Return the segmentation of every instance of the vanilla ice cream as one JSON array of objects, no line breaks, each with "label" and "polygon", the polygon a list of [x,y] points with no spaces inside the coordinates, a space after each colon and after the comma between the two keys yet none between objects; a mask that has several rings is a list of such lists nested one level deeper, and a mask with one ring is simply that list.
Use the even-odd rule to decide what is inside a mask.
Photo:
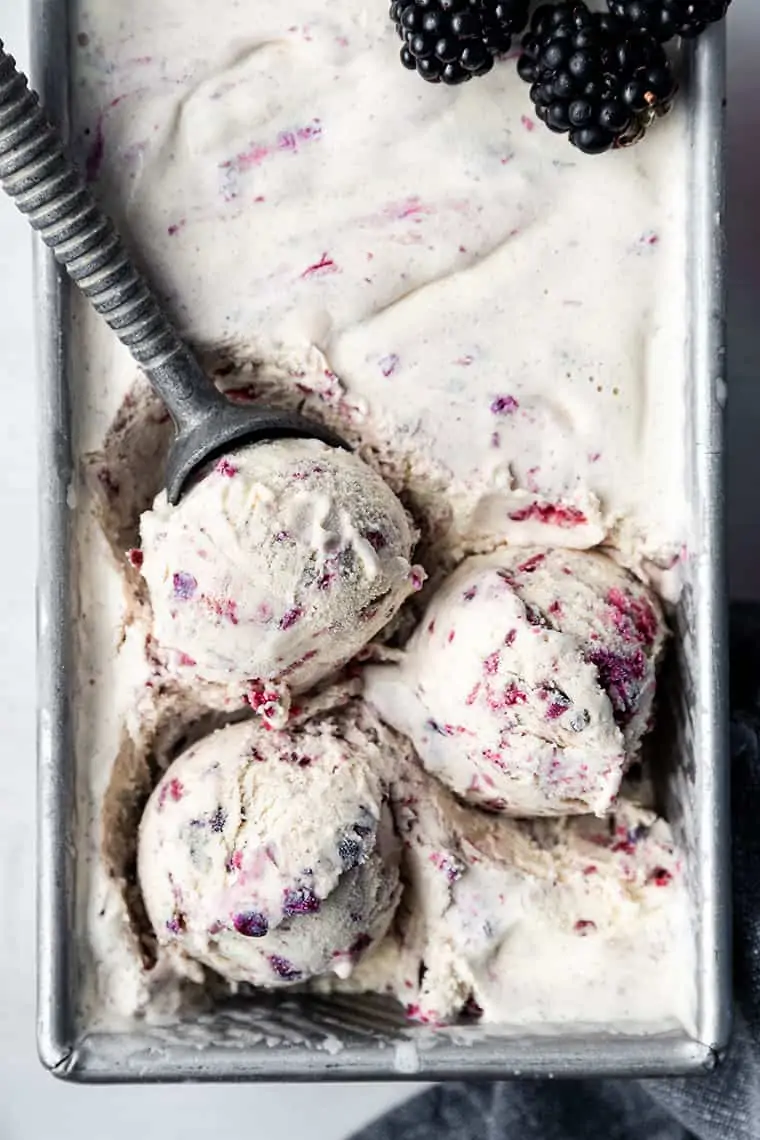
[{"label": "vanilla ice cream", "polygon": [[402,505],[380,476],[353,454],[316,441],[298,439],[259,444],[225,456],[173,508],[163,492],[141,520],[142,572],[149,586],[155,634],[171,665],[188,678],[221,683],[247,696],[254,709],[268,703],[267,681],[283,682],[294,692],[307,688],[348,661],[390,620],[406,597],[423,581],[423,572],[409,563],[416,535]]},{"label": "vanilla ice cream", "polygon": [[[694,1021],[694,940],[683,917],[687,889],[665,823],[650,860],[616,851],[600,871],[608,822],[517,822],[504,813],[604,811],[650,719],[654,668],[664,634],[659,608],[641,585],[596,554],[562,577],[546,547],[614,548],[615,558],[672,598],[694,553],[684,476],[688,461],[687,292],[688,93],[637,147],[587,161],[539,123],[512,59],[499,60],[488,75],[456,88],[425,84],[399,64],[399,42],[384,2],[218,0],[211,21],[205,0],[135,0],[127,7],[82,0],[72,32],[71,147],[216,383],[239,399],[296,409],[332,427],[355,447],[355,456],[331,455],[342,471],[286,480],[279,456],[319,458],[319,445],[273,444],[231,455],[172,512],[157,492],[172,425],[125,350],[79,296],[71,296],[74,470],[69,496],[76,539],[75,742],[78,784],[78,896],[87,901],[86,941],[93,965],[92,1005],[109,1029],[120,1018],[180,1015],[221,987],[186,988],[185,962],[205,962],[221,974],[280,984],[263,949],[327,985],[355,954],[354,928],[330,909],[348,869],[313,912],[283,915],[306,867],[327,885],[334,844],[361,818],[354,784],[387,779],[361,764],[315,785],[308,809],[289,805],[288,762],[273,760],[284,736],[259,730],[266,762],[245,768],[254,787],[215,777],[159,784],[142,826],[141,876],[160,959],[130,876],[141,804],[182,741],[250,704],[272,725],[274,705],[309,706],[312,684],[362,647],[374,632],[406,634],[418,613],[404,601],[421,576],[412,565],[413,530],[377,474],[352,478],[362,457],[410,509],[421,535],[417,556],[441,590],[397,663],[371,671],[367,692],[419,748],[418,789],[385,737],[392,815],[405,836],[402,897],[389,931],[339,984],[394,993],[416,1019],[447,1019],[472,1000],[501,1031],[629,1027],[638,1017],[646,1033]],[[277,805],[241,825],[252,852],[271,841],[272,819],[283,820],[293,858],[250,896],[224,862],[241,801]],[[386,865],[381,786],[371,803],[378,861]],[[472,571],[483,597],[445,599]],[[361,866],[366,901],[380,877],[371,854]],[[166,885],[174,866],[183,885],[183,911]],[[209,826],[219,805],[230,814],[221,834]],[[576,837],[595,827],[588,851],[580,862]],[[547,568],[517,569],[542,552]],[[397,626],[379,629],[401,604]],[[193,748],[220,750],[216,736]],[[629,872],[642,891],[629,900]]]},{"label": "vanilla ice cream", "polygon": [[636,754],[652,713],[656,667],[666,632],[659,605],[650,591],[610,559],[597,553],[565,550],[503,548],[491,554],[466,559],[435,594],[399,662],[367,670],[367,696],[387,722],[410,737],[426,769],[470,802],[515,815],[557,815],[607,811],[616,796],[624,770]]},{"label": "vanilla ice cream", "polygon": [[685,982],[676,934],[685,937],[689,920],[683,861],[666,822],[622,796],[610,817],[520,821],[479,811],[458,802],[444,786],[428,780],[415,764],[398,765],[393,795],[397,825],[404,844],[402,872],[406,882],[405,920],[396,924],[381,944],[363,959],[350,979],[340,983],[326,979],[323,986],[386,992],[397,997],[412,1020],[435,1026],[457,1019],[462,1012],[488,1023],[516,1026],[590,1024],[607,1019],[623,1029],[656,1022],[664,1028],[688,1021],[693,989]]},{"label": "vanilla ice cream", "polygon": [[386,932],[400,895],[399,854],[383,773],[387,763],[376,730],[360,727],[352,717],[339,715],[302,729],[279,733],[250,722],[229,726],[201,740],[176,759],[152,793],[139,832],[138,872],[145,905],[160,946],[209,967],[228,979],[272,987],[293,983],[330,972],[347,977],[358,958]]}]

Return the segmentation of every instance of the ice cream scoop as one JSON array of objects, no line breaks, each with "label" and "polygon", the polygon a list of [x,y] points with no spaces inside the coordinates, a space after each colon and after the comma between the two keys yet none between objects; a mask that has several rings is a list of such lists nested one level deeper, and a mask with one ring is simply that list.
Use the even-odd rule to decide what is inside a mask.
[{"label": "ice cream scoop", "polygon": [[416,534],[402,504],[380,476],[353,453],[329,447],[318,440],[275,440],[226,456],[172,508],[163,493],[141,520],[142,572],[149,586],[155,637],[168,652],[167,666],[185,679],[223,684],[234,702],[246,701],[269,722],[277,721],[278,683],[289,692],[303,691],[348,661],[391,619],[405,599],[422,583],[424,572],[410,562]]},{"label": "ice cream scoop", "polygon": [[425,768],[469,802],[517,816],[562,815],[607,812],[616,795],[625,769],[635,757],[651,719],[658,661],[667,631],[657,600],[643,584],[604,555],[591,552],[510,547],[465,560],[434,596],[398,664],[367,669],[367,695],[385,721],[411,738]]},{"label": "ice cream scoop", "polygon": [[166,404],[176,426],[176,436],[168,457],[165,476],[168,500],[176,504],[189,478],[214,457],[231,446],[283,437],[317,438],[334,447],[347,447],[344,441],[330,430],[295,413],[270,408],[233,406],[208,378],[195,355],[180,337],[130,258],[110,219],[100,209],[76,168],[65,155],[58,134],[46,119],[38,98],[0,40],[0,184],[53,253],[59,263],[131,353]]},{"label": "ice cream scoop", "polygon": [[288,732],[269,732],[250,722],[229,726],[201,740],[176,759],[153,792],[144,813],[139,835],[138,874],[146,908],[160,945],[213,969],[228,979],[274,988],[328,973],[347,977],[362,954],[386,933],[401,893],[399,870],[400,849],[388,804],[381,725],[375,731],[355,706]]}]

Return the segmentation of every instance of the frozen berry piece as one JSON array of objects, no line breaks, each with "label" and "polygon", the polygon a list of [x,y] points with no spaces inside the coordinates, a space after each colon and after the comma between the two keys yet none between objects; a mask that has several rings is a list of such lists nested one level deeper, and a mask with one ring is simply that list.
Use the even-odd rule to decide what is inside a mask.
[{"label": "frozen berry piece", "polygon": [[188,572],[182,571],[174,572],[172,579],[174,596],[180,599],[187,600],[191,599],[195,595],[198,585],[196,578]]},{"label": "frozen berry piece", "polygon": [[284,894],[283,901],[283,914],[289,917],[300,915],[317,913],[320,909],[321,903],[315,894],[307,888],[300,887],[287,890]]},{"label": "frozen berry piece", "polygon": [[280,621],[280,629],[287,630],[296,624],[300,618],[303,610],[299,607],[295,606],[287,610],[283,615]]},{"label": "frozen berry piece", "polygon": [[227,478],[233,478],[237,473],[237,468],[229,458],[223,457],[218,462],[215,469],[217,473]]},{"label": "frozen berry piece", "polygon": [[166,928],[169,933],[176,935],[182,935],[186,930],[186,917],[182,912],[176,911],[166,923]]},{"label": "frozen berry piece", "polygon": [[275,974],[284,981],[298,981],[302,976],[301,972],[288,960],[278,955],[270,955],[268,960]]},{"label": "frozen berry piece", "polygon": [[374,847],[377,824],[371,813],[364,808],[359,819],[351,825],[351,829],[340,836],[337,846],[339,856],[344,869],[349,870],[364,863]]},{"label": "frozen berry piece", "polygon": [[647,672],[647,662],[643,652],[639,649],[629,655],[599,648],[588,652],[588,660],[597,667],[601,683],[611,698],[616,720],[622,727],[628,723],[638,707],[643,681]]},{"label": "frozen berry piece", "polygon": [[259,912],[253,911],[249,911],[236,914],[233,920],[233,925],[235,930],[246,937],[258,938],[265,936],[268,932],[269,927],[268,922],[265,916]]},{"label": "frozen berry piece", "polygon": [[587,920],[581,919],[576,922],[574,926],[575,932],[585,937],[596,930],[596,923],[591,920]]},{"label": "frozen berry piece", "polygon": [[513,414],[519,407],[519,403],[512,395],[502,395],[494,398],[490,406],[491,413],[497,415]]}]

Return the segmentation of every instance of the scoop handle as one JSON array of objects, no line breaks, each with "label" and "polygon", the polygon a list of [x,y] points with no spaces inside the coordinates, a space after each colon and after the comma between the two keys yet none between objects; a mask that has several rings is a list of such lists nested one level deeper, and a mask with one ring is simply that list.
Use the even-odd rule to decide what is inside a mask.
[{"label": "scoop handle", "polygon": [[64,269],[140,365],[167,406],[178,428],[189,428],[226,400],[207,378],[192,350],[183,342],[140,273],[136,270],[111,220],[101,210],[76,167],[65,155],[61,139],[46,117],[38,97],[0,40],[0,185],[39,234]]}]

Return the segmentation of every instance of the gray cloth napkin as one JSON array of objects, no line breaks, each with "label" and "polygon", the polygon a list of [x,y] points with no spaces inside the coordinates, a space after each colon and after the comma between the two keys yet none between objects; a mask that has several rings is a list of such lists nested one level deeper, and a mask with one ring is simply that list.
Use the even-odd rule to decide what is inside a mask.
[{"label": "gray cloth napkin", "polygon": [[725,1060],[714,1072],[703,1077],[653,1081],[611,1080],[530,1080],[442,1084],[427,1091],[361,1132],[354,1140],[760,1140],[760,606],[739,604],[732,606],[730,623],[732,791],[735,1015],[733,1039]]}]

